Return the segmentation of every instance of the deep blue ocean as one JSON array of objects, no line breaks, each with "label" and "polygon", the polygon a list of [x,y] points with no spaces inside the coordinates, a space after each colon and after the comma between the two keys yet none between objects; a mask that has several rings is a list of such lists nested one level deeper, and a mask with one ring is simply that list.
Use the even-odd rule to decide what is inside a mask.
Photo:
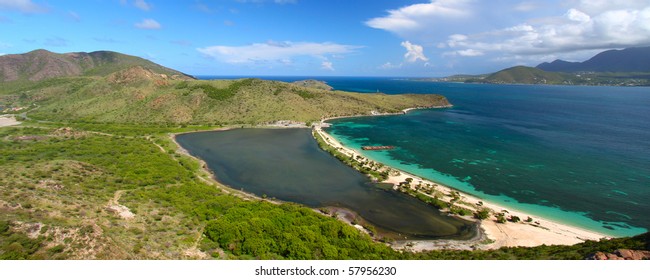
[{"label": "deep blue ocean", "polygon": [[[329,121],[334,125],[327,131],[347,146],[354,148],[370,158],[499,204],[551,219],[616,236],[629,236],[647,231],[650,227],[650,88],[634,87],[541,86],[535,85],[493,85],[429,82],[388,78],[316,77],[338,90],[392,94],[407,93],[433,93],[445,95],[454,107],[447,109],[416,110],[404,115],[340,119]],[[365,145],[395,145],[397,149],[389,151],[363,151],[359,148]],[[305,79],[305,77],[263,77],[263,79],[290,81]]]}]

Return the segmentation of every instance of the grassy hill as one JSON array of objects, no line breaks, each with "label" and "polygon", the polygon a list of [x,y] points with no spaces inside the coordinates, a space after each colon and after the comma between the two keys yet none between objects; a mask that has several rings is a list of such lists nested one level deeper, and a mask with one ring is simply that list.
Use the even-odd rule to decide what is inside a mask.
[{"label": "grassy hill", "polygon": [[502,70],[487,76],[483,81],[489,83],[521,84],[563,84],[566,80],[562,74],[557,73],[547,72],[533,67],[518,66]]},{"label": "grassy hill", "polygon": [[516,66],[482,77],[467,78],[464,82],[475,83],[508,84],[533,84],[566,85],[619,86],[646,86],[650,85],[650,74],[646,73],[599,72],[574,73],[549,72],[537,68],[521,66]]},{"label": "grassy hill", "polygon": [[393,113],[409,107],[424,107],[448,105],[447,100],[441,95],[405,95],[361,94],[308,87],[282,82],[253,79],[212,81],[175,80],[159,78],[141,68],[131,68],[103,77],[69,77],[56,79],[5,90],[5,100],[11,97],[25,104],[37,103],[39,107],[29,114],[38,119],[57,121],[73,121],[119,123],[178,124],[259,124],[284,120],[291,120],[304,122],[317,121],[324,117],[367,114],[372,111]]}]

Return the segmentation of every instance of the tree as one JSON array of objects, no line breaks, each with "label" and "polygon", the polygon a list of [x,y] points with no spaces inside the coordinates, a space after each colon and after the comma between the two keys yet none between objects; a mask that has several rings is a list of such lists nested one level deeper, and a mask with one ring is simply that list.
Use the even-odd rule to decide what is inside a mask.
[{"label": "tree", "polygon": [[489,216],[489,210],[485,208],[481,209],[475,213],[475,217],[478,219],[483,220],[487,219]]},{"label": "tree", "polygon": [[507,220],[506,219],[504,213],[498,213],[496,217],[497,219],[497,223],[506,223]]}]

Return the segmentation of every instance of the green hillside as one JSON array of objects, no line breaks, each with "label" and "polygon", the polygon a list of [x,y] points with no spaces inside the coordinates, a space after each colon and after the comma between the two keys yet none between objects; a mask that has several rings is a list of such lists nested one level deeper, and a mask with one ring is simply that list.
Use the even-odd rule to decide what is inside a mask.
[{"label": "green hillside", "polygon": [[465,79],[464,82],[475,83],[508,84],[537,84],[562,85],[622,86],[646,86],[650,85],[650,74],[646,73],[602,72],[574,73],[549,72],[537,68],[520,66],[516,66],[482,77],[482,76]]},{"label": "green hillside", "polygon": [[505,69],[487,76],[483,81],[489,83],[518,84],[563,84],[566,80],[562,74],[557,73],[547,72],[533,67],[518,66],[506,69]]},{"label": "green hillside", "polygon": [[132,68],[112,74],[106,77],[75,77],[61,78],[23,87],[14,88],[5,94],[5,100],[10,96],[23,98],[18,100],[24,104],[36,103],[39,107],[29,114],[32,118],[56,121],[74,121],[116,123],[185,124],[260,124],[282,120],[290,120],[303,122],[317,121],[324,117],[368,114],[372,111],[394,113],[409,107],[424,107],[448,105],[447,100],[440,95],[404,95],[362,94],[305,87],[288,83],[255,79],[208,81],[183,81],[148,77],[146,69]]}]

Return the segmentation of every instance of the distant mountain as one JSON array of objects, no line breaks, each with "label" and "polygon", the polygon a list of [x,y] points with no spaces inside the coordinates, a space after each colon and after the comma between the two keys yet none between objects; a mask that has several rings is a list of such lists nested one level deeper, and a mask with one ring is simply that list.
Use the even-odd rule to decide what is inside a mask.
[{"label": "distant mountain", "polygon": [[488,75],[466,76],[453,76],[437,80],[473,83],[512,84],[544,84],[583,85],[632,86],[650,86],[650,47],[639,47],[620,50],[610,50],[602,52],[583,62],[570,62],[562,60],[556,60],[550,63],[543,63],[535,67],[518,66],[505,69]]},{"label": "distant mountain", "polygon": [[480,81],[486,83],[511,84],[562,84],[565,80],[562,74],[544,71],[536,68],[523,66],[517,66],[505,69],[489,75]]},{"label": "distant mountain", "polygon": [[561,60],[556,60],[550,63],[545,63],[539,64],[536,68],[546,71],[553,72],[635,72],[650,72],[650,47],[639,47],[637,48],[629,48],[621,50],[610,50],[599,53],[587,61],[581,62],[569,62]]},{"label": "distant mountain", "polygon": [[22,54],[13,54],[0,56],[0,82],[17,81],[17,80],[38,81],[56,77],[77,76],[106,76],[120,71],[124,71],[134,67],[140,67],[156,74],[160,74],[175,79],[193,79],[193,77],[185,74],[162,66],[141,58],[110,51],[78,52],[60,54],[41,49]]}]

